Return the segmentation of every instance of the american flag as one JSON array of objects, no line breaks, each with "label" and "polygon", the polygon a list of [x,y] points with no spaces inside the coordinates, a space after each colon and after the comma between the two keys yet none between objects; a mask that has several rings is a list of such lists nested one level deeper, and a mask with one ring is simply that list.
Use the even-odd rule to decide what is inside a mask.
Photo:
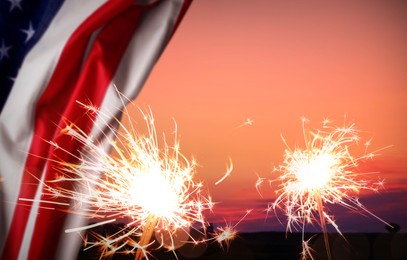
[{"label": "american flag", "polygon": [[76,234],[62,234],[67,226],[84,222],[83,218],[48,209],[42,202],[21,202],[18,198],[38,199],[42,191],[42,183],[55,178],[56,173],[49,158],[57,158],[69,161],[74,159],[66,153],[62,153],[45,141],[55,141],[76,155],[82,149],[81,145],[59,134],[67,119],[98,139],[102,144],[105,136],[97,125],[100,119],[95,115],[94,121],[88,118],[76,102],[90,103],[119,117],[124,104],[116,90],[133,100],[140,90],[154,65],[182,19],[192,0],[16,0],[0,0],[0,191],[0,259],[75,259],[81,238]]}]

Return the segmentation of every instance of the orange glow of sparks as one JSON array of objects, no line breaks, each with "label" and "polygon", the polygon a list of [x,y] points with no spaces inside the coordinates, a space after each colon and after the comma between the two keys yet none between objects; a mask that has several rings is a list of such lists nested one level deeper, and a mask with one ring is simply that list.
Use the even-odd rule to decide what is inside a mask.
[{"label": "orange glow of sparks", "polygon": [[[321,227],[324,234],[328,258],[331,258],[327,234],[326,225],[330,224],[341,234],[339,228],[336,224],[333,217],[328,211],[326,204],[337,204],[352,210],[363,210],[383,222],[387,223],[366,209],[358,200],[357,196],[361,190],[377,191],[381,187],[382,181],[374,182],[362,179],[362,175],[375,174],[371,173],[358,173],[358,165],[360,161],[373,158],[376,154],[372,152],[355,158],[351,153],[351,147],[357,145],[360,138],[354,124],[345,124],[341,127],[329,126],[329,120],[324,120],[322,130],[311,131],[304,127],[307,120],[303,119],[303,132],[305,144],[305,149],[296,148],[292,150],[287,144],[283,137],[282,138],[287,147],[285,151],[284,162],[274,169],[281,175],[277,179],[280,183],[277,192],[278,196],[274,203],[269,206],[267,211],[274,210],[281,210],[287,217],[286,231],[291,233],[293,228],[302,228],[303,233],[306,224],[317,222]],[[309,243],[303,239],[303,258],[312,258]],[[259,179],[256,188],[260,185],[263,179]]]},{"label": "orange glow of sparks", "polygon": [[225,244],[227,251],[230,247],[230,245],[233,240],[237,237],[238,232],[235,227],[236,226],[232,226],[229,222],[229,224],[227,224],[223,227],[218,227],[216,232],[215,233],[215,239],[222,248]]},{"label": "orange glow of sparks", "polygon": [[[116,134],[115,139],[109,137],[109,133],[104,133],[109,145],[113,148],[115,156],[106,152],[103,146],[98,144],[91,136],[86,134],[74,124],[69,124],[60,132],[69,136],[83,144],[85,148],[80,155],[76,156],[77,164],[54,160],[59,166],[60,177],[45,185],[45,191],[42,197],[51,197],[55,199],[67,199],[70,203],[73,212],[86,212],[90,218],[96,219],[96,224],[66,230],[66,232],[76,232],[114,221],[123,221],[127,223],[125,227],[115,234],[105,236],[91,232],[96,242],[87,241],[85,250],[96,246],[100,247],[101,257],[117,253],[136,254],[136,259],[147,258],[149,253],[147,249],[154,241],[150,242],[152,234],[156,231],[163,233],[167,232],[169,236],[179,229],[188,230],[196,223],[204,225],[203,211],[212,208],[213,204],[210,197],[203,194],[203,183],[194,181],[195,167],[195,161],[190,161],[180,152],[176,124],[174,134],[174,143],[171,147],[164,138],[160,147],[151,110],[144,114],[140,109],[147,128],[147,134],[138,133],[133,126],[125,128],[117,118],[116,123],[120,125],[124,131]],[[113,116],[104,113],[93,106],[80,103],[89,114],[96,113],[103,119]],[[64,183],[72,184],[72,189],[62,188]],[[115,131],[105,120],[106,126],[111,132]],[[160,247],[173,248],[173,245],[160,245]],[[53,146],[58,148],[58,144],[49,142]],[[129,116],[126,109],[123,114]],[[95,216],[104,216],[100,220]],[[58,205],[58,201],[53,204]]]},{"label": "orange glow of sparks", "polygon": [[222,227],[218,227],[216,231],[215,231],[213,235],[214,235],[213,239],[219,244],[222,249],[223,249],[225,245],[227,251],[229,249],[232,241],[236,238],[237,238],[238,231],[236,228],[247,215],[251,213],[252,209],[246,211],[246,213],[236,224],[232,225],[231,223],[227,223],[226,225]]}]

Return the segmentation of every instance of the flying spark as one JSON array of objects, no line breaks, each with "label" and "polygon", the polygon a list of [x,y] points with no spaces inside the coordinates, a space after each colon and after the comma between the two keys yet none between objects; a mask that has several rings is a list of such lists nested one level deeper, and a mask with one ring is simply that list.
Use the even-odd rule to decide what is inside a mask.
[{"label": "flying spark", "polygon": [[226,247],[226,251],[230,248],[231,242],[237,237],[238,231],[236,228],[247,215],[251,213],[252,209],[248,210],[246,210],[246,213],[236,224],[232,225],[231,223],[227,223],[226,225],[222,227],[218,227],[216,231],[214,233],[214,238],[213,238],[220,246],[222,248]]},{"label": "flying spark", "polygon": [[215,185],[217,185],[227,178],[231,173],[233,169],[233,163],[230,157],[229,158],[229,166],[227,166],[227,168],[226,172],[223,177],[216,182]]},{"label": "flying spark", "polygon": [[[355,158],[351,153],[351,147],[357,144],[360,138],[354,124],[345,124],[341,127],[330,126],[328,120],[324,120],[322,130],[311,131],[305,128],[306,118],[302,122],[305,145],[304,149],[297,148],[291,149],[283,138],[286,148],[283,163],[274,169],[281,175],[277,179],[280,183],[277,192],[278,196],[274,203],[269,206],[268,211],[272,208],[277,214],[277,210],[282,211],[287,217],[286,231],[291,233],[293,228],[301,228],[304,236],[305,225],[317,222],[323,231],[326,250],[329,260],[331,256],[327,232],[327,224],[331,225],[342,235],[333,217],[328,210],[327,205],[337,204],[354,211],[363,211],[375,217],[384,223],[387,223],[366,209],[359,201],[357,197],[361,190],[378,191],[383,181],[375,182],[363,179],[362,176],[374,173],[359,173],[358,165],[361,161],[373,158],[378,150]],[[312,258],[309,242],[303,239],[303,259]]]},{"label": "flying spark", "polygon": [[240,128],[246,126],[252,126],[254,122],[254,120],[250,118],[247,118],[245,122],[235,128]]}]

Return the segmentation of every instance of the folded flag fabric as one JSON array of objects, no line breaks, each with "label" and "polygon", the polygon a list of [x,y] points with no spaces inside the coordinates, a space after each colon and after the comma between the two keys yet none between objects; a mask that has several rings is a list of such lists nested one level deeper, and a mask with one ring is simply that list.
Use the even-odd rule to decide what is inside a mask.
[{"label": "folded flag fabric", "polygon": [[[66,227],[79,225],[84,219],[76,215],[50,209],[50,205],[39,201],[44,183],[55,178],[57,174],[51,160],[56,158],[69,162],[75,160],[75,155],[84,147],[59,133],[68,120],[92,136],[102,144],[105,137],[102,126],[97,127],[101,120],[108,121],[115,117],[119,118],[125,102],[120,98],[118,91],[130,99],[135,98],[188,8],[192,0],[40,0],[34,1],[12,0],[0,0],[0,209],[0,259],[75,259],[80,245],[80,237],[76,234],[63,234]],[[113,115],[111,119],[101,118],[97,115],[93,119],[86,116],[77,101],[95,106]],[[57,142],[62,148],[58,150],[45,141]],[[71,154],[61,152],[63,148]]]}]

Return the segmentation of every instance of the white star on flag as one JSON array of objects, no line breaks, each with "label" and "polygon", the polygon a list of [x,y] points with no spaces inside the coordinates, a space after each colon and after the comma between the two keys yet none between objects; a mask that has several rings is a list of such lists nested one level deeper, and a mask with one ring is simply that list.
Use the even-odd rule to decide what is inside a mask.
[{"label": "white star on flag", "polygon": [[32,38],[35,33],[35,29],[34,31],[31,21],[29,24],[29,28],[25,30],[23,29],[20,30],[26,34],[25,44],[26,43]]},{"label": "white star on flag", "polygon": [[2,61],[4,57],[10,58],[9,57],[9,53],[8,55],[9,50],[13,47],[11,46],[6,46],[3,38],[2,43],[2,44],[0,48],[0,61]]},{"label": "white star on flag", "polygon": [[21,10],[22,12],[21,1],[23,0],[7,0],[9,1],[11,5],[10,6],[9,12],[11,12],[15,9],[13,8],[17,8]]}]

